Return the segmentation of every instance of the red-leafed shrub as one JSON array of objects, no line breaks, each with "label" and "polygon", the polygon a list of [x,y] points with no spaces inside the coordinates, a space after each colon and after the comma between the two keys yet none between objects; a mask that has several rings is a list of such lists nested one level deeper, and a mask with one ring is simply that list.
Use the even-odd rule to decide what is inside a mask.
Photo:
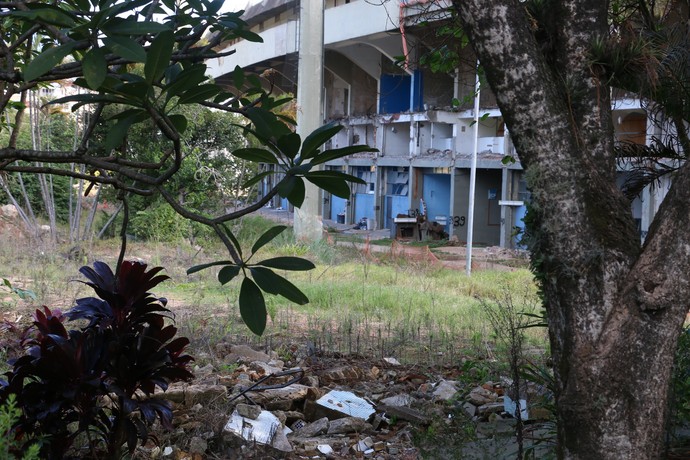
[{"label": "red-leafed shrub", "polygon": [[[75,306],[65,313],[45,307],[35,312],[34,321],[22,342],[28,352],[10,363],[12,367],[0,393],[0,403],[14,393],[22,415],[13,430],[17,437],[38,439],[42,444],[41,454],[45,458],[60,459],[72,456],[96,458],[120,458],[124,444],[131,453],[139,441],[144,442],[151,437],[150,428],[157,419],[163,427],[171,428],[172,412],[169,402],[153,395],[156,386],[165,391],[171,382],[190,380],[193,376],[187,367],[192,358],[183,352],[190,340],[181,337],[175,338],[178,329],[171,323],[171,313],[166,307],[167,299],[156,297],[148,291],[169,277],[160,274],[160,266],[146,271],[146,264],[135,262],[123,262],[116,276],[105,263],[95,261],[93,268],[86,266],[79,269],[98,296],[78,299]],[[76,329],[66,329],[65,323],[80,320],[85,325]]]}]

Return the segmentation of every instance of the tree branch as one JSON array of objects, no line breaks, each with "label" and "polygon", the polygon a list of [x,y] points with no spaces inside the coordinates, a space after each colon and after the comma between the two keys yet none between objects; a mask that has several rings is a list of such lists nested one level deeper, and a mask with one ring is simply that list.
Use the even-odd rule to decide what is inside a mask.
[{"label": "tree branch", "polygon": [[629,299],[649,310],[670,309],[682,309],[687,311],[690,303],[690,277],[690,239],[687,232],[690,227],[690,215],[687,211],[687,204],[690,200],[690,162],[686,162],[674,175],[673,184],[663,200],[648,232],[642,252],[626,280],[622,290]]}]

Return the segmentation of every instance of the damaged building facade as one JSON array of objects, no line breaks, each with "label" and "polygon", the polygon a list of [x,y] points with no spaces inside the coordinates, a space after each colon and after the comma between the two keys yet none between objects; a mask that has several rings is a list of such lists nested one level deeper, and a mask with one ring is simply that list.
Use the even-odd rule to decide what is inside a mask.
[{"label": "damaged building facade", "polygon": [[[332,149],[361,143],[377,148],[379,152],[354,155],[327,163],[326,168],[346,172],[363,179],[367,184],[353,184],[350,199],[343,199],[323,192],[319,199],[322,218],[353,225],[366,217],[371,227],[393,229],[396,216],[424,214],[429,221],[436,222],[462,243],[467,239],[471,163],[475,139],[473,106],[477,65],[470,46],[459,47],[459,40],[445,37],[442,29],[450,24],[444,1],[413,0],[373,2],[364,0],[324,0],[323,123],[336,122],[345,128],[326,145]],[[516,246],[529,195],[523,172],[492,92],[483,84],[480,93],[473,243],[511,248]],[[209,69],[218,83],[232,85],[230,74],[236,66],[261,74],[281,91],[296,94],[300,87],[297,82],[300,2],[295,0],[265,0],[247,6],[243,17],[263,39],[263,44],[240,40],[226,45],[236,53],[210,63]],[[614,129],[618,140],[645,144],[656,132],[638,98],[622,95],[614,99]],[[663,184],[652,189],[648,188],[630,204],[643,237],[667,187]],[[455,68],[446,72],[433,72],[419,61],[432,50],[445,50],[444,41],[457,43]],[[275,206],[288,207],[287,201],[276,198]],[[516,162],[503,162],[509,155]],[[621,171],[621,184],[625,179],[625,171]],[[265,182],[265,191],[274,184]],[[319,90],[303,85],[309,91]]]}]

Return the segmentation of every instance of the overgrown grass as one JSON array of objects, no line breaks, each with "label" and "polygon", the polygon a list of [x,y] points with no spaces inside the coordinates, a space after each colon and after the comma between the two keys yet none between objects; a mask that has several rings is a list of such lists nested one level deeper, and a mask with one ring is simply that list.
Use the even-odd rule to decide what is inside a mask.
[{"label": "overgrown grass", "polygon": [[[308,245],[295,241],[290,228],[256,255],[256,260],[282,255],[306,257],[316,263],[316,269],[308,272],[281,273],[303,290],[310,300],[309,304],[297,307],[281,297],[267,295],[267,306],[271,319],[263,338],[253,337],[241,321],[237,303],[239,279],[222,287],[216,280],[217,270],[209,269],[187,276],[186,269],[195,264],[228,258],[220,244],[205,243],[203,250],[185,243],[129,243],[128,256],[141,258],[152,266],[163,265],[172,280],[162,284],[156,294],[166,296],[182,333],[191,337],[198,351],[212,355],[215,344],[220,341],[241,342],[272,347],[289,342],[313,346],[326,352],[355,353],[373,357],[392,356],[403,362],[422,362],[432,364],[456,364],[463,356],[491,357],[493,344],[490,324],[478,299],[495,297],[511,287],[536,294],[531,275],[527,270],[503,271],[475,271],[470,278],[462,272],[404,258],[380,257],[376,260],[360,252],[353,246],[333,246],[324,241]],[[0,255],[7,273],[38,294],[36,305],[22,305],[27,313],[38,305],[69,307],[82,294],[82,284],[68,281],[79,278],[78,267],[100,259],[112,265],[118,257],[119,240],[84,245],[82,261],[65,258],[66,250],[46,253],[3,243]],[[251,215],[239,221],[232,228],[247,254],[253,242],[275,223]],[[527,339],[535,346],[545,348],[545,332],[534,328]]]}]

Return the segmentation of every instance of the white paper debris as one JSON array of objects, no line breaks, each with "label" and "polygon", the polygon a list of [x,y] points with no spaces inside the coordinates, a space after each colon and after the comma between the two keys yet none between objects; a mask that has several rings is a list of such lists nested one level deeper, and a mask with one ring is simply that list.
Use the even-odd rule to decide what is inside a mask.
[{"label": "white paper debris", "polygon": [[352,417],[358,417],[366,420],[376,412],[372,404],[350,392],[344,391],[333,390],[317,400],[317,404]]},{"label": "white paper debris", "polygon": [[240,416],[235,410],[224,427],[225,431],[231,432],[241,437],[247,441],[254,442],[261,444],[271,445],[275,448],[287,452],[293,451],[286,437],[287,433],[292,431],[282,425],[278,418],[270,412],[263,410],[255,420]]}]

